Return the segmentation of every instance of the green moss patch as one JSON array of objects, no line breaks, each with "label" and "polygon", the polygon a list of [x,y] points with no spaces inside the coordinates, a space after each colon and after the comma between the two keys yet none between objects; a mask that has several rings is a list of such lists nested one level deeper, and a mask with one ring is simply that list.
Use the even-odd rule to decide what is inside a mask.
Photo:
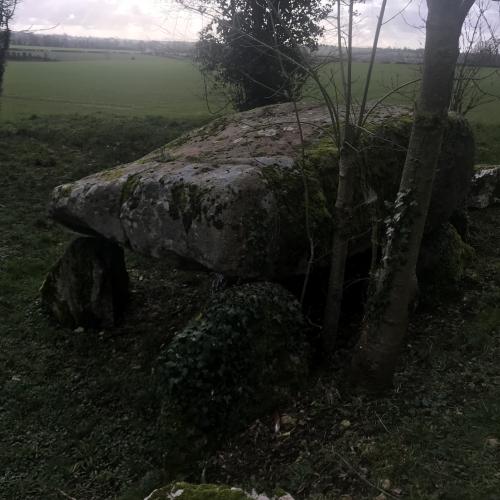
[{"label": "green moss patch", "polygon": [[455,290],[458,288],[468,266],[472,261],[474,257],[474,250],[467,244],[462,239],[455,228],[450,224],[446,224],[425,237],[423,243],[420,255],[418,270],[419,279],[420,283],[427,294],[433,295]]},{"label": "green moss patch", "polygon": [[157,490],[150,495],[147,500],[170,500],[176,498],[180,500],[248,500],[249,496],[242,491],[238,489],[223,485],[205,484],[201,484],[197,485],[183,482],[179,482]]}]

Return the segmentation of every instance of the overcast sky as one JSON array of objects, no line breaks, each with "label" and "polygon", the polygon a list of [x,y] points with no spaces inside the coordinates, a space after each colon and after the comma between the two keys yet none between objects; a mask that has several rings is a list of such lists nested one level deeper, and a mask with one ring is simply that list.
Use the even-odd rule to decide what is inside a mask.
[{"label": "overcast sky", "polygon": [[[21,0],[12,29],[44,29],[55,27],[47,33],[66,33],[70,35],[131,38],[149,40],[196,40],[197,34],[207,19],[203,20],[200,16],[186,11],[179,7],[174,0]],[[417,28],[423,24],[422,18],[426,15],[424,0],[390,0],[385,18],[389,19],[410,3],[406,10],[384,26],[381,37],[381,46],[408,47],[418,48],[423,46],[423,32]],[[356,31],[356,46],[369,46],[377,14],[378,1],[368,0],[360,8],[363,14],[359,19]],[[498,18],[498,9],[489,16],[494,23]],[[324,42],[335,43],[326,34]]]}]

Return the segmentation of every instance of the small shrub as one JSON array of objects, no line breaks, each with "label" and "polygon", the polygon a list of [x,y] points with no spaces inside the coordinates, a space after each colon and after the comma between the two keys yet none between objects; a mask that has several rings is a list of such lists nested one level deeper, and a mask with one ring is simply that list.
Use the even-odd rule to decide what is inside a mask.
[{"label": "small shrub", "polygon": [[255,283],[231,288],[216,295],[204,311],[185,329],[179,333],[159,357],[157,366],[159,389],[162,395],[168,393],[171,402],[189,422],[202,429],[214,428],[232,430],[269,411],[288,400],[303,383],[307,375],[308,353],[305,335],[306,329],[299,305],[292,295],[279,285],[267,283]]}]

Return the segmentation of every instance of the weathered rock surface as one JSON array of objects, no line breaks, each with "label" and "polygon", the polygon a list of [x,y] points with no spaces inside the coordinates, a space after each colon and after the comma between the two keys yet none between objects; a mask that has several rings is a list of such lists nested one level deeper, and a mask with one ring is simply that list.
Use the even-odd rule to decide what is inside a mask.
[{"label": "weathered rock surface", "polygon": [[155,366],[156,380],[161,399],[165,398],[179,410],[178,415],[191,425],[201,429],[224,434],[243,427],[258,417],[269,412],[290,401],[307,380],[309,361],[309,351],[306,336],[307,326],[303,318],[300,305],[292,295],[280,285],[269,283],[252,283],[233,287],[215,295],[201,314],[173,338],[172,342],[161,351]]},{"label": "weathered rock surface", "polygon": [[[309,247],[305,232],[304,174],[310,191],[310,226],[318,255],[327,255],[332,227],[331,212],[334,202],[338,154],[327,135],[328,113],[323,106],[303,106],[300,111],[306,145],[306,160],[303,164],[298,130],[292,105],[285,104],[266,107],[218,119],[204,127],[186,135],[138,161],[55,188],[50,206],[51,217],[73,230],[85,234],[101,236],[149,256],[161,257],[172,253],[226,275],[247,278],[272,279],[304,271]],[[408,111],[391,109],[380,112],[361,149],[358,202],[362,203],[377,194],[379,201],[393,201],[398,185],[411,126]],[[440,162],[429,220],[432,227],[445,222],[466,196],[471,175],[474,149],[472,135],[465,122],[453,117],[449,124],[444,150]],[[354,216],[352,253],[366,249],[369,244],[369,211],[365,205]]]},{"label": "weathered rock surface", "polygon": [[468,203],[469,207],[482,209],[496,203],[500,203],[500,165],[486,165],[480,167],[475,173],[472,180]]},{"label": "weathered rock surface", "polygon": [[112,327],[119,319],[124,309],[128,296],[128,277],[125,267],[123,249],[117,245],[103,239],[93,238],[77,238],[70,245],[64,254],[51,270],[41,288],[41,297],[42,303],[62,325],[72,328],[79,327]]},{"label": "weathered rock surface", "polygon": [[292,496],[286,493],[269,496],[265,494],[259,494],[255,492],[249,493],[237,488],[224,485],[206,484],[194,484],[182,482],[177,482],[154,491],[143,500],[170,500],[174,499],[187,500],[279,500],[293,500]]}]

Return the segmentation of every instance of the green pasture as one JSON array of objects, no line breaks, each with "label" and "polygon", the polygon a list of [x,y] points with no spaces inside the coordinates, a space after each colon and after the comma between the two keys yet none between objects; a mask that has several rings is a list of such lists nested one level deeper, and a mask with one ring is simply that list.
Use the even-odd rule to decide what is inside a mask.
[{"label": "green pasture", "polygon": [[34,114],[40,115],[76,113],[87,114],[97,112],[135,116],[157,115],[172,118],[197,118],[208,115],[203,94],[202,80],[198,71],[190,61],[139,55],[135,59],[114,57],[110,60],[84,60],[49,62],[23,62],[13,61],[8,64],[2,100],[2,116],[4,120],[13,120]]},{"label": "green pasture", "polygon": [[[372,77],[369,94],[369,98],[373,103],[386,96],[383,102],[389,104],[401,104],[412,105],[416,97],[421,76],[421,67],[416,65],[402,64],[381,64],[375,64]],[[500,73],[485,67],[476,78],[480,83],[482,90],[490,96],[485,98],[485,103],[472,110],[468,116],[473,122],[487,124],[500,125]],[[354,63],[352,71],[353,75],[353,94],[355,101],[359,102],[364,90],[364,84],[368,68],[368,63]],[[322,82],[330,91],[333,96],[333,84],[340,88],[339,64],[331,64],[323,67],[320,72]],[[319,92],[314,84],[310,83],[307,88],[308,94],[319,99]],[[405,84],[419,80],[409,86]]]},{"label": "green pasture", "polygon": [[[2,103],[2,119],[14,120],[24,116],[70,113],[88,114],[97,112],[135,116],[158,115],[174,119],[205,117],[209,115],[205,101],[203,81],[198,70],[190,60],[170,59],[118,51],[57,50],[58,62],[10,62],[7,69]],[[419,70],[417,66],[399,64],[377,64],[374,71],[369,99],[377,99],[404,83],[419,78]],[[482,106],[472,112],[470,116],[474,121],[486,124],[500,124],[500,100]],[[363,81],[368,65],[364,63],[355,63],[353,67],[354,93],[358,99],[362,92]],[[416,86],[409,86],[391,96],[386,102],[393,104],[412,103]],[[338,78],[338,73],[332,65],[321,69],[322,80],[332,89],[331,80]],[[488,93],[500,95],[500,78],[496,75],[485,82]],[[318,91],[314,84],[309,84],[306,89],[306,96],[318,98]],[[214,108],[219,108],[222,100],[212,97]]]}]

